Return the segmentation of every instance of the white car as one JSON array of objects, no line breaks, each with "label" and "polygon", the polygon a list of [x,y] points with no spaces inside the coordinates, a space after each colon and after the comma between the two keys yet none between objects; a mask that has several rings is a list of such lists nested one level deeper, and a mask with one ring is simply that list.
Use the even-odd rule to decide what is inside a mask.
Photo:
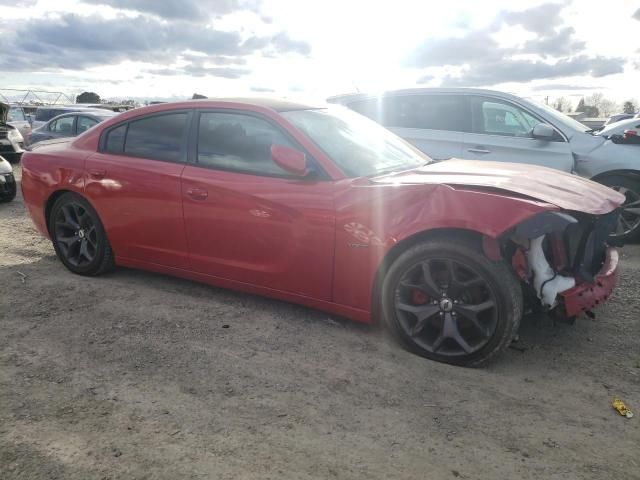
[{"label": "white car", "polygon": [[640,136],[640,118],[633,118],[625,120],[619,121],[606,126],[600,131],[597,133],[600,135],[607,138],[611,138],[614,135],[618,135],[622,136],[627,131],[635,132],[635,136]]},{"label": "white car", "polygon": [[7,123],[12,126],[16,127],[21,134],[26,143],[28,143],[31,134],[32,128],[30,123],[23,109],[20,105],[10,105],[10,107],[7,116]]},{"label": "white car", "polygon": [[443,160],[451,158],[536,164],[580,175],[611,187],[625,194],[627,200],[623,206],[615,236],[624,241],[640,238],[640,145],[616,142],[548,106],[507,93],[471,88],[424,88],[393,91],[377,94],[351,94],[329,98],[329,102],[342,104],[380,123],[433,158]]},{"label": "white car", "polygon": [[17,191],[16,184],[11,164],[2,157],[0,155],[0,203],[10,202],[15,198]]},{"label": "white car", "polygon": [[14,161],[18,161],[24,151],[24,138],[17,127],[8,122],[10,108],[10,105],[0,102],[0,155],[4,156],[7,160]]}]

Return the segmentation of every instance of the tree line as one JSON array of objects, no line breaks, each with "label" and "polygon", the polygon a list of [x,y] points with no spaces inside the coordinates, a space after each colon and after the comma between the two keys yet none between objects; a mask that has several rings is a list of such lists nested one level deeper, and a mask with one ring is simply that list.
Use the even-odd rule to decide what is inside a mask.
[{"label": "tree line", "polygon": [[621,104],[607,98],[601,93],[595,93],[589,96],[582,97],[574,110],[572,110],[573,106],[572,101],[565,97],[560,97],[555,100],[552,105],[556,110],[567,113],[573,111],[578,112],[582,112],[588,117],[607,117],[619,113],[633,114],[638,112],[639,108],[638,100],[632,99],[627,100]]}]

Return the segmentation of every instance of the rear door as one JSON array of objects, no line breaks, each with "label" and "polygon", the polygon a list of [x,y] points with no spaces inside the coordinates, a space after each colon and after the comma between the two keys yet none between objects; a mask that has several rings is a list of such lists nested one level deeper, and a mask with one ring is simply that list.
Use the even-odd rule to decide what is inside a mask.
[{"label": "rear door", "polygon": [[545,122],[532,113],[513,103],[500,99],[482,96],[470,96],[472,119],[472,132],[464,134],[463,158],[470,159],[534,164],[568,172],[572,172],[574,167],[574,160],[570,145],[558,131],[552,140],[544,140],[533,138],[531,132],[535,125]]},{"label": "rear door", "polygon": [[470,132],[470,113],[467,97],[463,95],[421,93],[419,94],[396,95],[362,101],[351,104],[350,108],[377,121],[401,137],[408,141],[435,160],[442,160],[454,157],[461,158],[463,137],[465,132]]},{"label": "rear door", "polygon": [[187,156],[187,138],[192,112],[183,110],[148,115],[111,127],[102,134],[99,151],[86,160],[86,192],[106,228],[111,245],[117,257],[177,268],[187,269],[189,265],[182,207],[181,175],[185,167]]},{"label": "rear door", "polygon": [[192,270],[235,281],[326,300],[331,300],[335,230],[335,215],[333,199],[333,183],[307,153],[307,159],[314,167],[316,174],[305,178],[291,176],[272,161],[270,150],[272,145],[283,145],[303,150],[283,129],[264,117],[240,111],[201,111],[193,139],[195,163],[186,167],[182,177],[185,222]]}]

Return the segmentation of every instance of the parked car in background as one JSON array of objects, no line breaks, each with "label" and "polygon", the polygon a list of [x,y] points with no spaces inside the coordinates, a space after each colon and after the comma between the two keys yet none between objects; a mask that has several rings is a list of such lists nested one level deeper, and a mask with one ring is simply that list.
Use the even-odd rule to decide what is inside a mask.
[{"label": "parked car in background", "polygon": [[23,109],[20,105],[10,105],[9,111],[7,117],[7,123],[17,128],[20,132],[26,144],[29,144],[32,129],[31,125]]},{"label": "parked car in background", "polygon": [[14,178],[12,166],[7,160],[0,156],[0,203],[10,202],[15,198],[17,191],[16,183]]},{"label": "parked car in background", "polygon": [[606,138],[610,138],[615,135],[623,136],[626,131],[635,132],[630,135],[640,136],[640,118],[632,118],[624,120],[609,125],[605,127],[605,128],[598,132],[598,134]]},{"label": "parked car in background", "polygon": [[200,100],[151,106],[125,112],[102,123],[69,143],[39,146],[24,154],[21,184],[26,207],[40,232],[51,239],[59,259],[73,273],[96,276],[118,265],[141,268],[300,303],[365,322],[381,318],[411,350],[432,359],[462,365],[479,365],[506,348],[516,334],[523,310],[523,287],[560,318],[573,318],[607,299],[615,285],[618,252],[605,244],[625,196],[596,183],[566,173],[530,165],[466,161],[436,162],[376,123],[340,106],[308,105],[278,100],[228,99],[224,101]]},{"label": "parked car in background", "polygon": [[635,117],[636,119],[638,114],[633,114],[635,113],[630,114],[624,113],[623,114],[619,114],[613,115],[608,119],[604,125],[605,127],[612,124],[625,120],[631,119]]},{"label": "parked car in background", "polygon": [[436,89],[401,90],[372,95],[362,94],[345,95],[329,98],[330,102],[342,104],[382,124],[432,157],[441,160],[453,157],[474,160],[530,163],[575,173],[625,192],[627,197],[615,236],[624,241],[640,238],[640,150],[635,146],[617,144],[549,106],[502,92],[470,88]]},{"label": "parked car in background", "polygon": [[49,105],[47,106],[41,106],[37,108],[32,126],[34,130],[40,127],[56,116],[66,113],[71,113],[88,109],[80,105]]},{"label": "parked car in background", "polygon": [[53,118],[43,125],[32,132],[31,141],[31,145],[44,140],[49,140],[59,138],[74,137],[82,133],[101,122],[118,114],[109,110],[88,110],[71,113],[66,113]]},{"label": "parked car in background", "polygon": [[8,122],[9,114],[11,108],[9,104],[0,102],[0,154],[10,161],[19,161],[25,146],[24,139],[18,128]]}]

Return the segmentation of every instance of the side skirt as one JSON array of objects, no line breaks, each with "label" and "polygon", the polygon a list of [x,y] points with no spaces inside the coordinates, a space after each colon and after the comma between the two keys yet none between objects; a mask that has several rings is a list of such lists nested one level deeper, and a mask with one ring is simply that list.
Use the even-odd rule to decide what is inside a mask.
[{"label": "side skirt", "polygon": [[371,323],[371,312],[348,306],[282,291],[254,285],[196,272],[141,261],[122,257],[116,257],[115,262],[117,266],[150,271],[195,281],[215,286],[262,296],[299,304],[345,317],[360,323]]}]

